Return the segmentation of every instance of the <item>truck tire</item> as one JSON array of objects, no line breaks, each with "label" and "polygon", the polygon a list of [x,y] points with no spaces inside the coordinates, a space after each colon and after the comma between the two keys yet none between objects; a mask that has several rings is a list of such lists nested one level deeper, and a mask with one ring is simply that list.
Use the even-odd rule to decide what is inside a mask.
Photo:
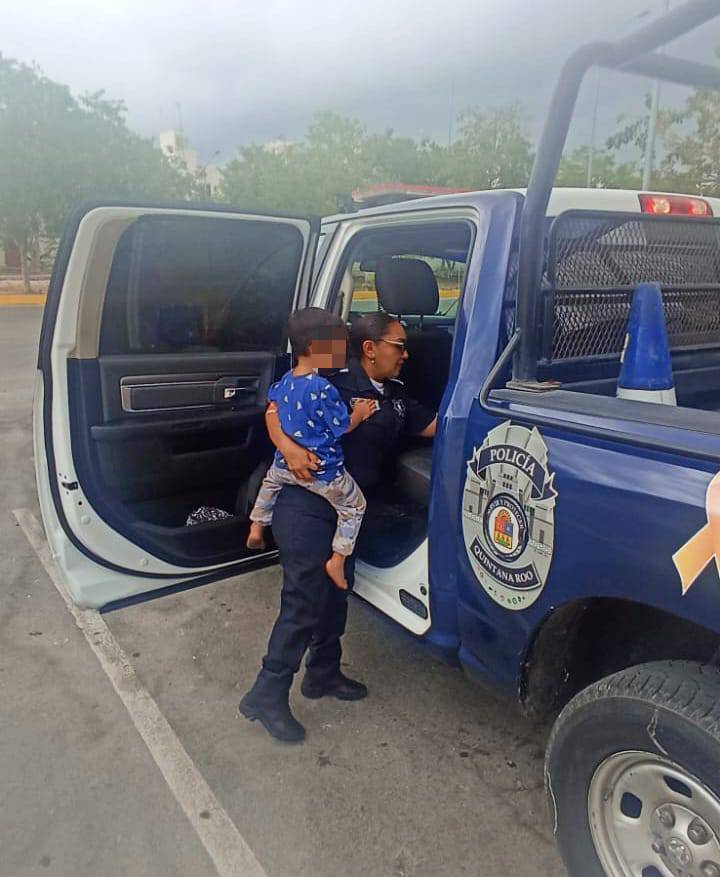
[{"label": "truck tire", "polygon": [[720,877],[720,670],[691,663],[670,661],[644,664],[607,677],[578,694],[562,711],[550,735],[545,766],[545,784],[557,841],[570,877]]}]

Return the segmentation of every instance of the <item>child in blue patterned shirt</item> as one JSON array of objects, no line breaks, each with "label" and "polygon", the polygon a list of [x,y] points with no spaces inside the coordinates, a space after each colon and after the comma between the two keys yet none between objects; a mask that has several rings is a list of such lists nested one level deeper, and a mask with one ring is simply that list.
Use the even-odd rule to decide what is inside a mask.
[{"label": "child in blue patterned shirt", "polygon": [[297,312],[290,318],[288,330],[297,365],[270,388],[268,413],[278,417],[281,429],[296,442],[315,454],[320,462],[312,480],[307,483],[296,479],[278,451],[261,487],[250,517],[252,524],[246,545],[253,550],[265,548],[263,528],[270,524],[275,503],[282,487],[289,484],[302,486],[326,498],[338,513],[338,524],[333,541],[333,552],[326,564],[326,572],[338,588],[347,589],[344,571],[345,558],[353,552],[366,506],[365,498],[351,475],[345,470],[340,438],[377,412],[377,401],[370,399],[357,399],[350,414],[334,385],[318,374],[318,369],[341,368],[345,365],[347,346],[347,330],[341,318],[320,308],[308,308]]}]

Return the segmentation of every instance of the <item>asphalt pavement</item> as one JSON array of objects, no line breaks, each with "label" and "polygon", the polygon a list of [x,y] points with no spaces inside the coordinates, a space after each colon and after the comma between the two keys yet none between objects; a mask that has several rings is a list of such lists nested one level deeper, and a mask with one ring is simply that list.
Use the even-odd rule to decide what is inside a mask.
[{"label": "asphalt pavement", "polygon": [[[345,672],[368,683],[370,695],[364,702],[307,701],[294,689],[291,704],[308,731],[306,744],[289,748],[270,739],[259,725],[236,717],[237,700],[253,680],[278,603],[280,570],[272,568],[105,614],[104,621],[150,699],[158,706],[187,756],[269,877],[453,877],[463,875],[562,876],[542,789],[542,755],[547,728],[520,717],[513,707],[471,684],[460,671],[437,662],[423,647],[360,600],[352,598],[345,647]],[[31,437],[31,402],[40,308],[0,308],[0,484],[4,501],[0,521],[0,562],[4,571],[0,610],[0,877],[112,875],[215,875],[219,870],[137,729],[137,721],[119,697],[10,511],[22,507],[37,515]]]}]

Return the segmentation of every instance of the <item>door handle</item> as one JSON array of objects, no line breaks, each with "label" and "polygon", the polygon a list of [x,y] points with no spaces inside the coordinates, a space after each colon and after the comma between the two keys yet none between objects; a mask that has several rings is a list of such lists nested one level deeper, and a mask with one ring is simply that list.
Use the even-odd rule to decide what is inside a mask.
[{"label": "door handle", "polygon": [[239,386],[235,387],[223,387],[223,400],[229,400],[235,398],[239,394],[251,392],[256,392],[257,387],[245,386]]},{"label": "door handle", "polygon": [[248,396],[257,394],[259,383],[259,379],[249,379],[234,377],[225,377],[217,380],[214,386],[213,395],[213,403],[223,405],[229,405],[239,401],[247,401]]}]

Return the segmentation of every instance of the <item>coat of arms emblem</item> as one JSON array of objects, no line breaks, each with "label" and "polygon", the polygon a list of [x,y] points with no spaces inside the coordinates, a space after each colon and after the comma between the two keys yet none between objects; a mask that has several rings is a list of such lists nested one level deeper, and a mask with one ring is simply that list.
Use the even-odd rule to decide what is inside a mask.
[{"label": "coat of arms emblem", "polygon": [[554,510],[557,494],[553,485],[554,475],[548,471],[548,449],[539,431],[514,424],[508,421],[491,430],[480,447],[474,449],[471,459],[467,461],[467,471],[463,497],[462,525],[466,547],[472,568],[482,587],[495,602],[509,609],[516,610],[528,608],[538,599],[546,583],[552,557],[554,541]]}]

